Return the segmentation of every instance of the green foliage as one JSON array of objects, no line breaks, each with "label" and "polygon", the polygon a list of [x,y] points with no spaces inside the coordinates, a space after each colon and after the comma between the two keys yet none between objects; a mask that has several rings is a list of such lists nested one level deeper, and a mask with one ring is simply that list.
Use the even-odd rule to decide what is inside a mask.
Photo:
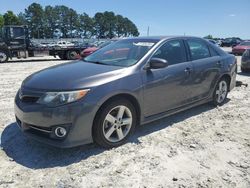
[{"label": "green foliage", "polygon": [[4,19],[2,15],[0,15],[0,29],[4,24]]},{"label": "green foliage", "polygon": [[35,38],[42,38],[44,35],[44,22],[43,18],[44,16],[44,12],[43,8],[40,4],[36,3],[32,3],[27,9],[25,9],[24,17],[29,28],[31,32],[30,34]]},{"label": "green foliage", "polygon": [[94,36],[95,32],[94,27],[94,21],[91,17],[90,18],[88,14],[84,13],[80,15],[79,16],[79,23],[78,27],[79,31],[80,32],[82,37],[86,38],[90,38],[90,37]]},{"label": "green foliage", "polygon": [[[91,38],[89,37],[106,38],[123,37],[134,36],[138,36],[139,34],[138,30],[135,24],[130,20],[120,15],[115,15],[114,12],[108,12],[108,11],[101,13],[99,12],[92,18],[86,13],[79,14],[74,10],[65,6],[46,6],[43,8],[39,3],[33,3],[25,9],[24,13],[20,13],[17,17],[13,12],[9,11],[3,16],[5,25],[27,25],[30,31],[30,36],[33,38],[53,38],[56,31],[60,32],[60,37],[71,38],[78,37]],[[1,25],[1,15],[0,17],[0,27]]]},{"label": "green foliage", "polygon": [[3,15],[4,21],[4,25],[19,25],[21,24],[19,18],[11,11],[6,11],[8,12]]},{"label": "green foliage", "polygon": [[208,35],[203,38],[209,39],[213,39],[213,36],[212,35]]}]

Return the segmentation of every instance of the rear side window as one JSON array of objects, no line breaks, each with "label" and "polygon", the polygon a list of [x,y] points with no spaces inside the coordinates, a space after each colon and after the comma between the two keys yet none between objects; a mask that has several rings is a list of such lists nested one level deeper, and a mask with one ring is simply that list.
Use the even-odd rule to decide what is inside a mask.
[{"label": "rear side window", "polygon": [[209,47],[210,53],[212,57],[215,56],[219,56],[219,54],[213,47]]},{"label": "rear side window", "polygon": [[249,50],[245,50],[244,54],[243,52],[243,57],[250,57],[250,48]]},{"label": "rear side window", "polygon": [[186,54],[184,44],[182,40],[172,40],[170,41],[169,41],[164,44],[157,50],[153,56],[153,58],[161,58],[167,60],[169,65],[178,64],[176,63],[186,62]]},{"label": "rear side window", "polygon": [[210,53],[207,45],[205,42],[198,40],[194,40],[192,39],[187,41],[190,51],[192,60],[195,60],[202,59],[210,57]]}]

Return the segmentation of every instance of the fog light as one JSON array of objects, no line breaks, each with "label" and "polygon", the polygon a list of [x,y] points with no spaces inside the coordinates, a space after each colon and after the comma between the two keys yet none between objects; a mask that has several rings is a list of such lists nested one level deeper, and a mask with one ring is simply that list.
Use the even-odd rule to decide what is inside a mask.
[{"label": "fog light", "polygon": [[54,132],[55,132],[55,135],[60,138],[62,138],[66,136],[67,132],[67,130],[65,128],[61,127],[57,127]]}]

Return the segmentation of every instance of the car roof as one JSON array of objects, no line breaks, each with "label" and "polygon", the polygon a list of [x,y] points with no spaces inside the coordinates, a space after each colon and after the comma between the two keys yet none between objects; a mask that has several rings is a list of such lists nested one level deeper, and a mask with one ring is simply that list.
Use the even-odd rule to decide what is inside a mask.
[{"label": "car roof", "polygon": [[158,40],[158,41],[177,38],[186,38],[199,39],[203,39],[200,37],[191,36],[177,35],[174,35],[170,36],[146,36],[138,37],[124,38],[127,39],[134,39],[149,40]]}]

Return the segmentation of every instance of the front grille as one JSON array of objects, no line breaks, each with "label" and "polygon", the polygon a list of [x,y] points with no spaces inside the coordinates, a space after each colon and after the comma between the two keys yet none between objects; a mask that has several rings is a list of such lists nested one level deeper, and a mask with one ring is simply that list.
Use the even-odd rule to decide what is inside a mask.
[{"label": "front grille", "polygon": [[34,103],[38,101],[39,97],[25,96],[21,98],[20,98],[22,102],[29,103]]},{"label": "front grille", "polygon": [[20,100],[25,103],[36,103],[39,99],[44,93],[30,90],[22,87],[19,91],[18,95]]}]

